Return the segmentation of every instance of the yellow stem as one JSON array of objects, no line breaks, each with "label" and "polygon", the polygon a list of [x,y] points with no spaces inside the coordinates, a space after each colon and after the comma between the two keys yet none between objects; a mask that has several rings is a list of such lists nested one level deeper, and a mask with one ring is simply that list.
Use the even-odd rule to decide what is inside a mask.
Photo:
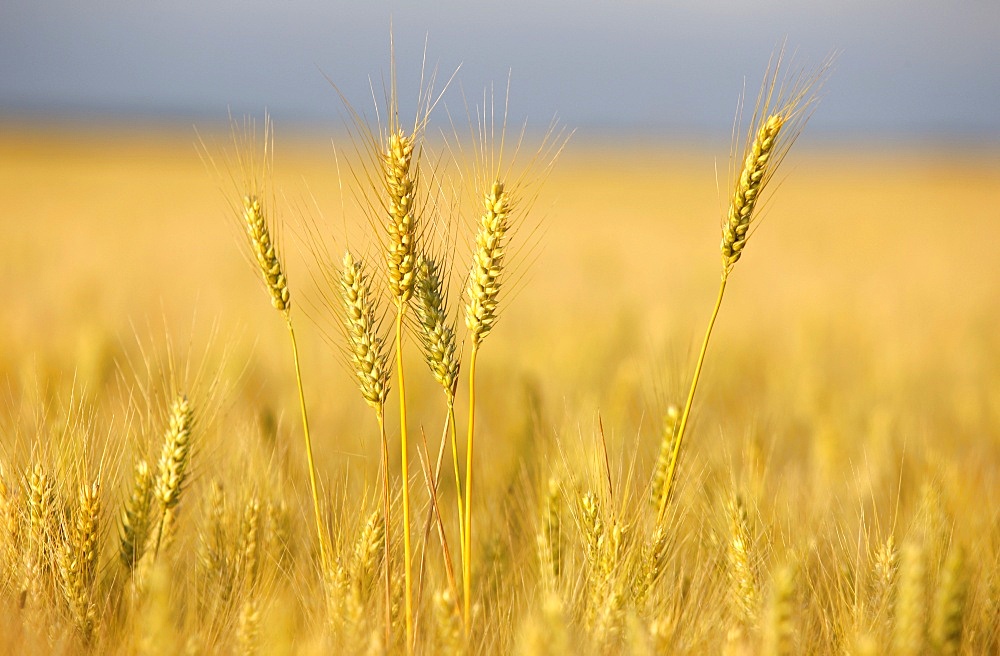
[{"label": "yellow stem", "polygon": [[681,447],[697,386],[704,362],[710,337],[721,306],[728,275],[724,269],[717,298],[702,344],[690,388],[674,443],[667,475],[660,501],[657,519],[657,523],[662,522],[668,502],[673,490],[673,485]]},{"label": "yellow stem", "polygon": [[478,344],[474,342],[470,356],[469,379],[469,413],[466,460],[466,474],[464,532],[465,547],[464,552],[464,565],[463,570],[465,622],[466,628],[470,631],[471,603],[472,536],[472,501],[473,479],[473,453],[475,414],[475,375],[478,350]]},{"label": "yellow stem", "polygon": [[448,403],[448,420],[453,460],[453,466],[455,478],[459,525],[461,558],[463,566],[463,578],[464,576],[464,565],[466,560],[465,549],[464,508],[458,453],[457,440],[457,432],[454,405],[454,396],[449,396]]},{"label": "yellow stem", "polygon": [[400,405],[401,464],[402,484],[404,556],[406,633],[407,652],[411,653],[413,649],[412,569],[411,558],[409,494],[408,485],[409,481],[408,472],[408,446],[406,420],[405,387],[402,354],[402,322],[405,305],[401,299],[397,304],[396,329],[396,355]]},{"label": "yellow stem", "polygon": [[385,644],[387,649],[391,643],[391,562],[390,558],[391,550],[390,533],[391,529],[390,514],[391,498],[390,498],[388,446],[384,420],[384,407],[380,404],[376,411],[380,434],[381,446],[384,522],[384,557],[385,615]]},{"label": "yellow stem", "polygon": [[311,488],[319,546],[320,560],[323,574],[325,578],[328,565],[324,533],[318,487],[305,400],[297,344],[291,320],[286,315],[286,321],[291,341],[298,392],[299,396],[309,476]]}]

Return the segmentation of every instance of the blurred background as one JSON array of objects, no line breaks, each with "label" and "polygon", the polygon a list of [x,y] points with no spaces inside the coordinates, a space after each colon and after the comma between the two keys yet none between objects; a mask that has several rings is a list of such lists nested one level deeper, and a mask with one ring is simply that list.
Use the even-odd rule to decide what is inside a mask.
[{"label": "blurred background", "polygon": [[428,71],[437,67],[442,81],[461,65],[460,85],[474,100],[491,81],[503,86],[511,74],[514,117],[542,126],[555,114],[585,137],[634,135],[691,138],[727,134],[744,79],[754,93],[771,53],[784,40],[800,65],[813,65],[834,52],[840,53],[820,111],[809,129],[815,138],[956,140],[969,146],[1000,141],[1000,6],[995,0],[849,0],[833,3],[764,0],[748,3],[709,0],[596,2],[511,0],[505,3],[345,1],[183,0],[161,3],[6,0],[0,7],[0,117],[36,120],[52,118],[123,123],[141,120],[189,123],[269,109],[279,125],[328,125],[342,107],[326,75],[357,105],[369,95],[369,77],[378,89],[388,68],[390,25],[395,36],[402,99],[415,96],[425,47]]}]

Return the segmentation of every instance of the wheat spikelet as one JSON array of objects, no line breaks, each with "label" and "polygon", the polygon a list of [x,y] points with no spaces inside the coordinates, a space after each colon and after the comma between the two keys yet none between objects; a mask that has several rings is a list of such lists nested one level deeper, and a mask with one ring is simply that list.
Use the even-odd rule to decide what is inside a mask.
[{"label": "wheat spikelet", "polygon": [[773,578],[764,629],[762,655],[767,656],[790,656],[795,653],[795,640],[796,630],[794,618],[794,603],[796,570],[793,565],[785,565],[778,570]]},{"label": "wheat spikelet", "polygon": [[543,656],[572,653],[572,641],[563,602],[557,594],[551,593],[543,598],[538,609],[532,618],[522,624],[514,651],[517,656]]},{"label": "wheat spikelet", "polygon": [[458,613],[454,598],[448,590],[436,592],[433,597],[433,612],[435,623],[436,644],[434,653],[438,654],[454,656],[467,653],[466,647],[463,638],[463,627],[461,615]]},{"label": "wheat spikelet", "polygon": [[554,590],[562,569],[562,522],[561,515],[562,497],[560,487],[557,479],[549,478],[542,515],[542,523],[536,539],[538,548],[543,585],[550,591]]},{"label": "wheat spikelet", "polygon": [[385,526],[379,511],[375,511],[369,517],[355,543],[350,564],[350,576],[353,588],[363,601],[367,602],[381,560]]},{"label": "wheat spikelet", "polygon": [[193,421],[193,413],[189,402],[184,395],[179,395],[172,401],[168,426],[165,433],[154,490],[154,494],[166,511],[177,506],[186,479],[190,450],[190,440]]},{"label": "wheat spikelet", "polygon": [[254,656],[260,652],[260,624],[261,616],[259,604],[255,599],[250,598],[243,605],[240,612],[236,636],[237,640],[237,653],[243,656]]},{"label": "wheat spikelet", "polygon": [[290,309],[290,297],[286,279],[269,229],[261,199],[254,195],[248,195],[243,197],[243,219],[252,252],[260,270],[266,288],[270,296],[273,307],[287,316]]},{"label": "wheat spikelet", "polygon": [[388,247],[386,255],[390,293],[400,307],[409,300],[413,290],[416,253],[417,224],[415,210],[415,198],[417,179],[416,167],[412,166],[415,146],[415,135],[406,135],[401,129],[389,135],[387,147],[382,156],[384,178],[388,195],[387,215]]},{"label": "wheat spikelet", "polygon": [[378,334],[379,322],[376,317],[376,308],[362,262],[356,261],[348,251],[343,258],[343,269],[341,279],[341,289],[345,311],[345,325],[349,342],[351,359],[364,399],[379,413],[384,405],[389,392],[389,379],[388,356],[384,351],[384,339]]},{"label": "wheat spikelet", "polygon": [[172,403],[154,487],[154,495],[159,502],[162,509],[162,515],[153,554],[158,554],[161,544],[168,543],[172,539],[177,507],[186,479],[191,447],[190,441],[194,418],[192,408],[185,395],[177,395]]},{"label": "wheat spikelet", "polygon": [[728,271],[740,259],[748,234],[757,200],[769,177],[769,166],[779,133],[785,122],[785,117],[780,114],[773,114],[767,118],[759,128],[744,158],[744,164],[731,201],[727,219],[724,223],[721,247],[724,266]]},{"label": "wheat spikelet", "polygon": [[434,377],[453,401],[458,381],[460,362],[457,352],[455,329],[448,317],[447,300],[444,293],[441,265],[436,257],[426,254],[421,254],[416,261],[415,306],[420,328],[420,336],[425,359]]},{"label": "wheat spikelet", "polygon": [[241,536],[241,556],[244,579],[251,588],[255,586],[259,576],[259,552],[261,539],[260,522],[260,502],[256,496],[251,496],[247,501],[244,508]]},{"label": "wheat spikelet", "polygon": [[579,499],[580,518],[579,523],[584,539],[585,550],[588,566],[591,571],[598,572],[600,565],[600,559],[604,538],[604,525],[601,513],[599,500],[593,492],[587,492]]},{"label": "wheat spikelet", "polygon": [[881,625],[876,627],[880,634],[891,626],[891,613],[899,566],[899,553],[895,543],[894,535],[890,534],[883,543],[879,545],[875,552],[872,565],[873,577],[870,604],[874,621]]},{"label": "wheat spikelet", "polygon": [[654,529],[652,535],[642,548],[640,564],[640,570],[634,581],[633,592],[636,607],[640,609],[644,607],[651,591],[664,572],[671,532],[658,524]]},{"label": "wheat spikelet", "polygon": [[926,555],[923,544],[918,540],[910,539],[903,544],[900,556],[900,576],[894,609],[895,621],[893,640],[894,653],[900,656],[916,656],[923,653],[926,640],[926,578],[927,574]]},{"label": "wheat spikelet", "polygon": [[737,618],[743,626],[749,628],[755,626],[759,602],[758,586],[753,553],[754,543],[747,508],[741,497],[735,496],[728,506],[730,535],[727,544],[727,571],[730,584],[730,599]]},{"label": "wheat spikelet", "polygon": [[470,272],[467,287],[466,324],[474,348],[487,336],[494,326],[497,318],[497,307],[504,261],[505,241],[509,225],[508,220],[510,201],[503,182],[496,180],[483,198],[484,211],[481,217],[477,235],[473,266]]},{"label": "wheat spikelet", "polygon": [[969,584],[965,553],[961,546],[956,545],[951,548],[946,559],[938,583],[930,631],[931,643],[936,653],[946,656],[951,656],[960,653],[966,612],[966,602]]},{"label": "wheat spikelet", "polygon": [[92,591],[96,576],[97,569],[100,511],[99,480],[91,484],[81,486],[78,496],[78,503],[73,524],[68,528],[66,537],[59,554],[59,569],[63,593],[74,621],[84,640],[89,640],[96,620],[96,610],[92,597]]},{"label": "wheat spikelet", "polygon": [[153,474],[145,460],[137,462],[134,473],[132,490],[122,509],[119,532],[119,559],[131,573],[144,555],[152,520]]},{"label": "wheat spikelet", "polygon": [[25,570],[20,602],[24,605],[26,596],[37,598],[43,574],[50,571],[52,563],[52,543],[55,531],[54,522],[56,507],[56,497],[54,484],[40,464],[36,463],[28,478],[28,536],[24,557]]},{"label": "wheat spikelet", "polygon": [[650,490],[650,500],[655,508],[659,508],[668,492],[666,488],[671,454],[673,450],[679,425],[680,411],[675,405],[670,405],[667,410],[664,425],[663,435],[659,452],[655,465]]}]

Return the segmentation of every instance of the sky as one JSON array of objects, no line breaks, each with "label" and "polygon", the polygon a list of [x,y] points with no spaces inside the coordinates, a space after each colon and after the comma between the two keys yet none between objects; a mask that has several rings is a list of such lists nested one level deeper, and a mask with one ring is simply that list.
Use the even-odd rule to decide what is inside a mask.
[{"label": "sky", "polygon": [[742,88],[754,94],[773,51],[784,42],[796,68],[815,68],[834,52],[836,59],[809,130],[833,137],[920,137],[1000,142],[1000,3],[996,0],[843,0],[828,2],[688,0],[666,1],[511,0],[497,3],[451,0],[441,2],[204,0],[3,0],[0,4],[0,116],[102,118],[225,119],[227,112],[260,114],[266,107],[279,123],[340,121],[343,106],[330,80],[354,106],[370,106],[372,81],[379,90],[390,68],[389,43],[393,34],[402,105],[416,96],[421,74],[437,69],[438,88],[458,70],[445,98],[451,112],[463,111],[463,95],[473,104],[491,84],[504,91],[510,78],[510,115],[544,127],[555,116],[577,132],[703,134],[729,129]]}]

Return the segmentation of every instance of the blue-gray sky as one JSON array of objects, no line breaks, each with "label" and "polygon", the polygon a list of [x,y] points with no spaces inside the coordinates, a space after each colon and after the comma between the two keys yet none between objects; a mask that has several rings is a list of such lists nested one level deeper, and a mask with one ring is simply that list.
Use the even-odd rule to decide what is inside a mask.
[{"label": "blue-gray sky", "polygon": [[844,0],[820,3],[767,0],[744,2],[709,0],[583,2],[579,0],[396,2],[217,0],[4,0],[0,6],[0,115],[46,112],[98,116],[103,113],[202,118],[269,109],[279,122],[336,119],[340,102],[322,75],[329,75],[355,104],[365,104],[369,74],[377,78],[388,70],[390,20],[395,37],[403,98],[415,89],[426,38],[428,59],[446,75],[461,64],[458,80],[468,94],[476,97],[491,80],[503,86],[511,72],[513,113],[543,126],[555,113],[568,125],[588,132],[659,129],[667,133],[715,133],[730,123],[744,78],[754,91],[773,49],[784,39],[802,65],[816,65],[834,50],[840,53],[810,129],[831,135],[921,136],[1000,140],[1000,2],[993,0]]}]

